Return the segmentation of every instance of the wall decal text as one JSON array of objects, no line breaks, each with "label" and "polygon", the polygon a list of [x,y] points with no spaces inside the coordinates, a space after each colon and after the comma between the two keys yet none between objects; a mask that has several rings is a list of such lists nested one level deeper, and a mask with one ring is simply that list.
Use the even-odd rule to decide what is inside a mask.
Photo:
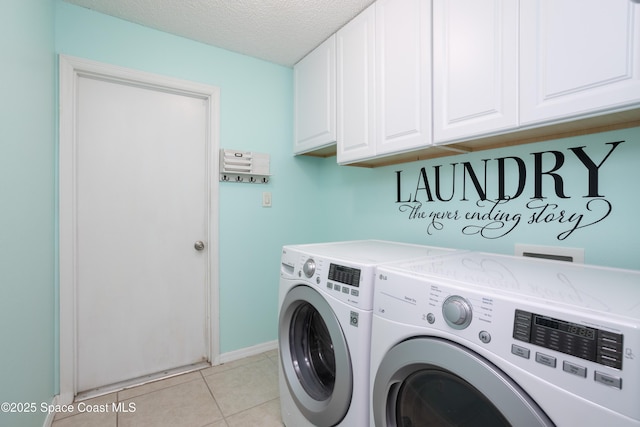
[{"label": "wall decal text", "polygon": [[[596,158],[588,153],[585,146],[570,147],[565,151],[553,150],[530,153],[530,157],[508,156],[482,160],[474,165],[469,161],[421,168],[413,178],[401,170],[396,171],[396,203],[399,211],[410,221],[422,221],[425,225],[425,232],[430,235],[443,230],[450,224],[458,226],[463,235],[475,235],[488,239],[502,238],[522,226],[560,226],[555,239],[565,240],[577,232],[605,220],[612,212],[613,206],[601,187],[601,175],[603,166],[623,141],[605,142],[605,154]],[[570,160],[572,167],[566,167]],[[576,183],[577,178],[584,182]]]}]

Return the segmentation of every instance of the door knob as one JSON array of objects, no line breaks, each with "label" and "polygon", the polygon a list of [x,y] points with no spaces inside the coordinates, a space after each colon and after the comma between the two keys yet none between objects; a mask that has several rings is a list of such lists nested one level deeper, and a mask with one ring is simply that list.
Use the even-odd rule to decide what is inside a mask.
[{"label": "door knob", "polygon": [[198,251],[202,251],[203,249],[204,251],[205,245],[203,241],[196,241],[194,245],[194,248]]}]

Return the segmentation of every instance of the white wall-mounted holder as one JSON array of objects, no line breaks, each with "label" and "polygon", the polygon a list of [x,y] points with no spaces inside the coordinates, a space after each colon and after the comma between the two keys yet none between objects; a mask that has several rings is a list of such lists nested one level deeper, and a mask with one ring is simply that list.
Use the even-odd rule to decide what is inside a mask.
[{"label": "white wall-mounted holder", "polygon": [[270,179],[270,154],[258,153],[226,149],[220,149],[220,155],[219,159],[220,165],[220,182],[253,183],[268,183]]}]

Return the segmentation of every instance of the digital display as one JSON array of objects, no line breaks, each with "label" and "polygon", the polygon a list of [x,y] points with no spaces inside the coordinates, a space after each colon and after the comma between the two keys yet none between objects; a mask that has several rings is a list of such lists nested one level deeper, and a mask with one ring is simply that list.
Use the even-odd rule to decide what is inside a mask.
[{"label": "digital display", "polygon": [[591,340],[595,340],[596,336],[595,329],[584,327],[571,323],[545,317],[535,315],[535,323],[540,326],[557,330],[581,337]]},{"label": "digital display", "polygon": [[360,275],[361,271],[358,269],[339,265],[331,263],[329,271],[328,279],[334,281],[351,286],[359,287],[360,281]]}]

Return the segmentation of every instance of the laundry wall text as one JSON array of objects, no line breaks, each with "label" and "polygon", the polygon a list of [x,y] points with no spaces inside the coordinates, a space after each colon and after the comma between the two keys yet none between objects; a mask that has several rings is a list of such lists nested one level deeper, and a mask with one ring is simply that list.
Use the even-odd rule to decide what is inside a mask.
[{"label": "laundry wall text", "polygon": [[555,239],[562,241],[608,218],[614,209],[613,203],[607,198],[607,189],[602,185],[604,175],[615,171],[614,163],[609,160],[615,158],[619,147],[625,141],[615,141],[596,146],[576,146],[561,150],[536,151],[523,156],[508,156],[425,166],[414,172],[395,170],[396,191],[395,200],[398,210],[407,220],[422,223],[426,233],[430,235],[454,227],[464,235],[493,239],[501,238],[522,227],[539,227],[542,232],[554,224]]}]

